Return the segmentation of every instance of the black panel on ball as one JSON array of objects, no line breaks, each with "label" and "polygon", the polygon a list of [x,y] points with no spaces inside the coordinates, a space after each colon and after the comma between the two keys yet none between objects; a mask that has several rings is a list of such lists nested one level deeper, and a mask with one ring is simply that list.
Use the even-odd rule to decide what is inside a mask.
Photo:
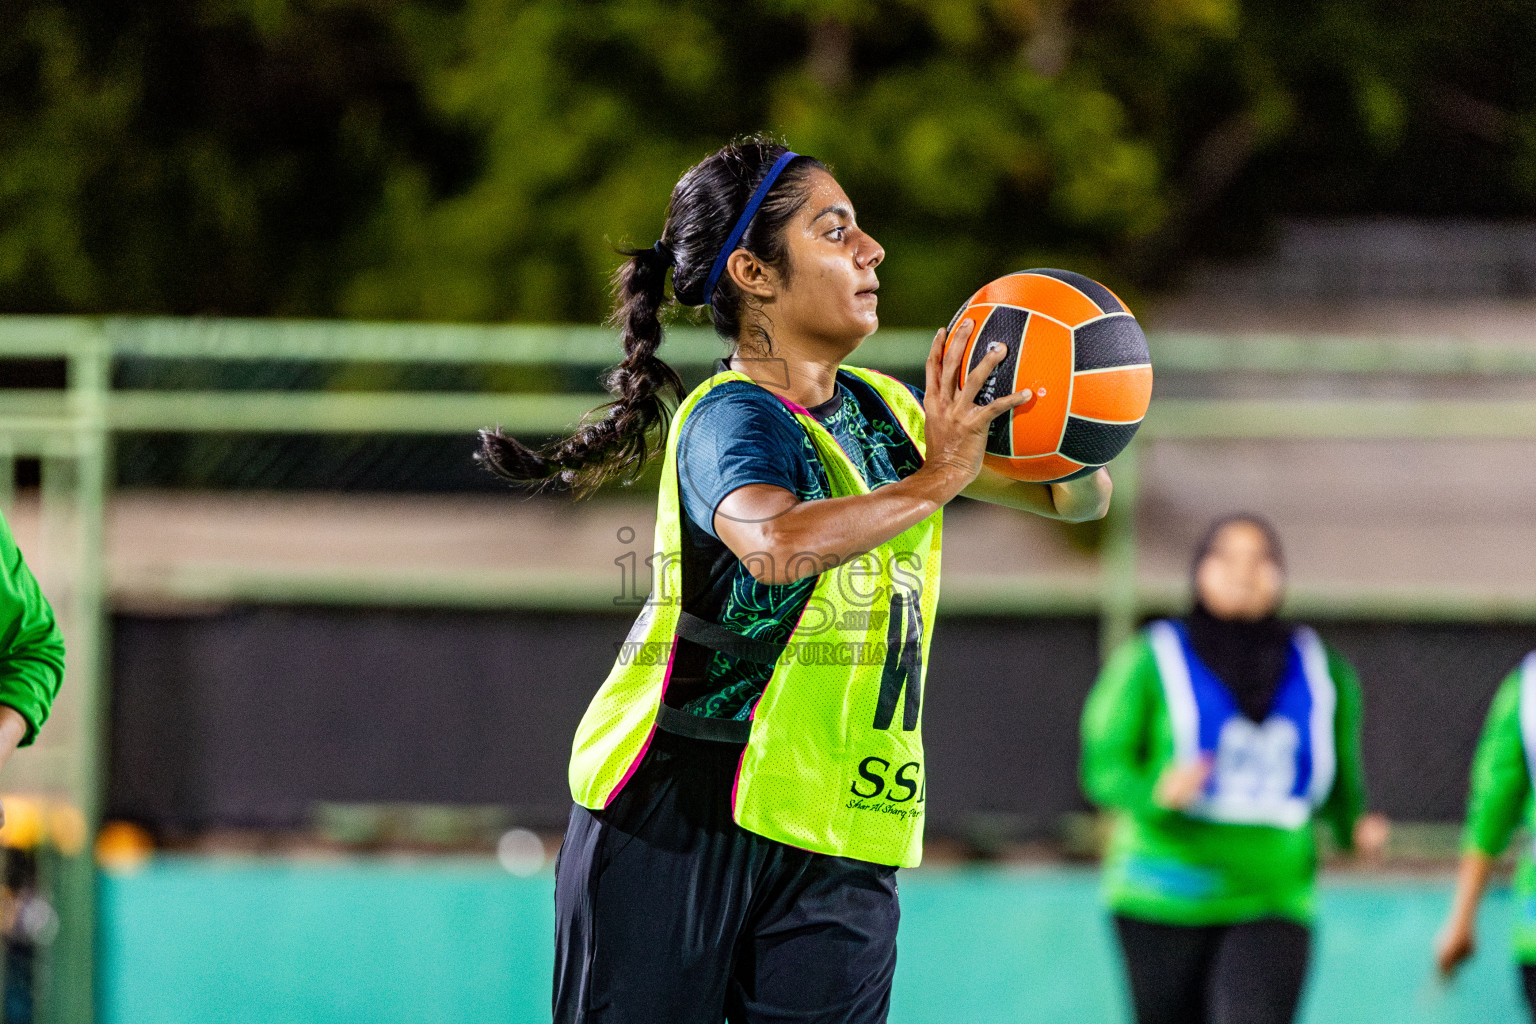
[{"label": "black panel on ball", "polygon": [[1060,454],[1075,461],[1095,466],[1107,463],[1122,451],[1136,433],[1139,423],[1123,424],[1106,423],[1069,416],[1059,450]]},{"label": "black panel on ball", "polygon": [[1089,465],[1081,468],[1067,475],[1043,482],[1049,484],[1069,482],[1085,477],[1097,471],[1102,466]]},{"label": "black panel on ball", "polygon": [[1150,356],[1145,336],[1136,320],[1128,315],[1115,315],[1087,323],[1074,331],[1074,371],[1080,371],[1150,364]]},{"label": "black panel on ball", "polygon": [[[998,305],[987,320],[972,350],[967,371],[975,368],[985,355],[988,347],[994,341],[1006,346],[1007,354],[984,383],[975,400],[977,405],[984,405],[1001,396],[1012,393],[1016,388],[1017,363],[1030,314],[1026,309]],[[987,451],[993,455],[1012,456],[1011,414],[997,416],[989,425]]]},{"label": "black panel on ball", "polygon": [[1025,272],[1055,279],[1072,286],[1087,295],[1103,313],[1129,313],[1124,306],[1106,287],[1083,275],[1068,271],[1053,269],[1034,269]]}]

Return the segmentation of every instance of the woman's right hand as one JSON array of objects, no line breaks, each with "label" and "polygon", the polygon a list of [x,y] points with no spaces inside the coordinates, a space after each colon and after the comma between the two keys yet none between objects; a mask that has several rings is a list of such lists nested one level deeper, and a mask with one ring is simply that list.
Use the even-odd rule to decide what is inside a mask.
[{"label": "woman's right hand", "polygon": [[1458,870],[1456,890],[1451,911],[1435,943],[1435,957],[1441,976],[1448,980],[1462,963],[1474,954],[1476,943],[1475,937],[1477,912],[1493,869],[1493,857],[1479,850],[1469,850],[1463,853]]},{"label": "woman's right hand", "polygon": [[1167,766],[1160,775],[1153,789],[1153,802],[1164,810],[1184,811],[1199,800],[1212,770],[1212,763],[1207,759],[1203,758],[1197,761]]},{"label": "woman's right hand", "polygon": [[1451,919],[1446,925],[1437,939],[1435,952],[1437,965],[1442,977],[1448,979],[1453,976],[1459,966],[1471,957],[1475,951],[1476,943],[1474,930],[1470,923],[1459,919]]},{"label": "woman's right hand", "polygon": [[991,372],[1007,355],[1007,347],[996,342],[969,373],[962,374],[964,353],[976,324],[968,318],[959,325],[952,343],[945,347],[946,330],[938,331],[925,365],[926,390],[924,396],[926,457],[920,472],[944,477],[949,500],[974,480],[982,468],[989,425],[997,417],[1030,400],[1032,392],[1024,390],[997,397],[983,406],[974,401]]},{"label": "woman's right hand", "polygon": [[986,379],[1007,352],[1002,346],[986,354],[960,384],[963,352],[975,324],[965,321],[947,352],[944,347],[945,331],[938,332],[926,364],[925,423],[925,459],[921,468],[904,478],[866,493],[805,501],[785,488],[770,484],[747,484],[726,495],[715,510],[714,523],[719,537],[761,583],[783,585],[826,570],[872,550],[929,517],[974,480],[981,468],[989,422],[1026,401],[1030,392],[1019,392],[978,407],[974,401]]}]

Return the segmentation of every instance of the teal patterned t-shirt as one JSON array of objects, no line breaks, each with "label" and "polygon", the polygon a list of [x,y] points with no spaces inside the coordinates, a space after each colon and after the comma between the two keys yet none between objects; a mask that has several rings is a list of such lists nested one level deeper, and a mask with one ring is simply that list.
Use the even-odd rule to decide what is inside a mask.
[{"label": "teal patterned t-shirt", "polygon": [[[683,511],[683,604],[689,611],[743,635],[778,643],[787,640],[815,585],[815,575],[784,585],[761,584],[714,533],[714,514],[721,500],[739,487],[756,483],[783,487],[805,501],[830,497],[826,472],[805,430],[779,398],[756,384],[739,381],[715,386],[688,416],[678,450],[679,486]],[[808,411],[826,427],[873,490],[911,474],[921,465],[921,457],[884,402],[868,384],[850,374],[839,372],[836,392],[830,401]],[[748,719],[772,672],[771,667],[686,645],[692,653],[677,664],[667,700],[703,717]],[[907,385],[920,400],[922,392]]]}]

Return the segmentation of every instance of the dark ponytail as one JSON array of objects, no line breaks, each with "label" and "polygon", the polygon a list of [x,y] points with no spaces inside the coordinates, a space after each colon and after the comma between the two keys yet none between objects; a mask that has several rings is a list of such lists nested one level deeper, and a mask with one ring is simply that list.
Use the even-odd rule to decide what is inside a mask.
[{"label": "dark ponytail", "polygon": [[[628,258],[615,275],[616,306],[608,322],[619,329],[625,358],[603,382],[615,400],[591,413],[574,435],[538,452],[498,430],[482,430],[477,460],[495,474],[513,482],[541,484],[563,483],[583,496],[609,480],[632,481],[664,443],[672,412],[664,393],[680,401],[683,395],[682,379],[657,354],[663,335],[662,314],[667,305],[709,305],[714,328],[724,338],[734,343],[742,332],[745,298],[728,275],[723,275],[710,296],[703,295],[709,271],[756,187],[786,147],[772,140],[759,137],[724,147],[685,173],[673,190],[661,240],[648,249],[620,249]],[[808,171],[823,166],[810,157],[793,159],[775,181],[738,245],[789,279],[785,227],[805,201]],[[672,268],[674,300],[666,299],[665,277]]]},{"label": "dark ponytail", "polygon": [[664,242],[649,249],[622,250],[628,257],[615,276],[616,306],[609,323],[619,328],[625,358],[603,381],[615,400],[590,414],[576,433],[540,453],[498,430],[481,430],[481,447],[475,458],[497,475],[516,482],[562,482],[583,495],[613,477],[634,477],[651,454],[655,435],[664,436],[671,415],[662,393],[669,390],[680,400],[683,384],[675,371],[655,355],[662,341],[661,310],[665,301],[664,278],[672,260]]}]

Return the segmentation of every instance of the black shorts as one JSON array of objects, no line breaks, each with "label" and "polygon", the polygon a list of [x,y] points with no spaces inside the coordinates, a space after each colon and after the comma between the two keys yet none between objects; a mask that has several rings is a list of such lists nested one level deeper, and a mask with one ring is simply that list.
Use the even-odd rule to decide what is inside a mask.
[{"label": "black shorts", "polygon": [[553,1002],[555,1024],[722,1024],[881,1024],[886,1020],[895,965],[899,909],[894,868],[792,848],[741,829],[732,820],[729,801],[742,746],[657,733],[640,768],[607,810],[596,812],[574,806],[556,869],[556,950]]},{"label": "black shorts", "polygon": [[1310,930],[1290,920],[1266,919],[1230,925],[1184,926],[1149,922],[1116,915],[1115,924],[1125,958],[1135,1016],[1138,1024],[1292,1024],[1306,976],[1310,950]]}]

